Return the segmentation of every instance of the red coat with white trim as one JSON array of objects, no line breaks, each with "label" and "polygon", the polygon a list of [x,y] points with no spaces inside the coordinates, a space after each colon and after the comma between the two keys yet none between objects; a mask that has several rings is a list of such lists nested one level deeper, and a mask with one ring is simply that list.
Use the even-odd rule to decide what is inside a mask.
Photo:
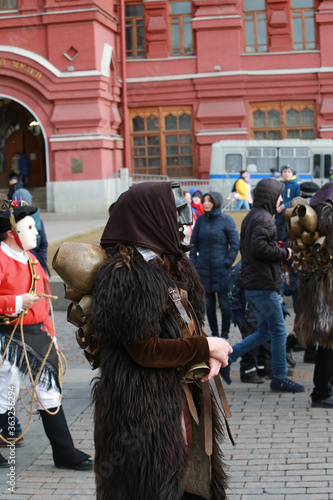
[{"label": "red coat with white trim", "polygon": [[[21,295],[30,291],[32,283],[32,275],[29,264],[24,264],[10,257],[0,247],[0,316],[7,315],[11,315],[15,314],[16,296]],[[49,314],[49,309],[46,297],[42,299],[29,308],[23,318],[23,324],[29,325],[38,323],[42,323],[47,331],[52,337],[53,329]],[[27,252],[31,260],[38,263],[33,266],[35,275],[40,277],[35,283],[35,294],[44,293],[50,293],[50,283],[41,265],[31,253]]]},{"label": "red coat with white trim", "polygon": [[[25,263],[10,257],[0,246],[0,359],[7,348],[6,359],[18,367],[23,376],[31,372],[34,378],[39,374],[42,363],[44,363],[42,372],[38,382],[49,389],[54,383],[59,386],[58,373],[58,358],[54,344],[49,352],[51,337],[55,334],[49,314],[48,300],[44,297],[27,310],[19,320],[23,322],[24,345],[21,336],[21,325],[17,326],[13,337],[10,341],[11,334],[15,323],[19,317],[15,312],[16,308],[16,297],[32,291],[36,294],[50,294],[50,283],[41,265],[31,253],[27,252],[31,263]],[[46,361],[45,355],[49,351]]]}]

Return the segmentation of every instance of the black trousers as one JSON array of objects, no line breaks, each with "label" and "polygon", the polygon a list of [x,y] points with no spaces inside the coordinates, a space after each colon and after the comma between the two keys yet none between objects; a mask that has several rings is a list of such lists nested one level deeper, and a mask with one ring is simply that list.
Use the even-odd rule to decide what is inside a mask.
[{"label": "black trousers", "polygon": [[[257,364],[257,357],[259,348],[257,347],[248,352],[241,357],[240,366],[240,370],[241,374],[244,374],[246,370],[249,370],[253,368],[256,368]],[[241,334],[243,339],[250,335],[256,331],[256,327],[257,326],[245,321],[241,323],[236,322]]]},{"label": "black trousers", "polygon": [[313,381],[315,386],[311,395],[313,401],[319,402],[329,397],[333,394],[333,349],[326,349],[318,345],[317,355],[315,364]]}]

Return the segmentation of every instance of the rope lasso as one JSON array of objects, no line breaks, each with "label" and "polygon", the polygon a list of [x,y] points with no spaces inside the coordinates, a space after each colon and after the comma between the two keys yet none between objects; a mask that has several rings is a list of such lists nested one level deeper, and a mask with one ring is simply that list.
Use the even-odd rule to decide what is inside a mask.
[{"label": "rope lasso", "polygon": [[[0,437],[6,444],[13,445],[25,435],[30,425],[33,414],[37,414],[33,410],[34,401],[38,401],[43,410],[49,414],[54,415],[58,413],[60,407],[63,394],[62,381],[64,375],[67,369],[67,362],[65,356],[60,350],[56,349],[58,361],[58,379],[60,394],[58,406],[54,412],[50,412],[43,404],[38,395],[37,386],[47,359],[51,351],[54,340],[54,333],[51,337],[51,341],[35,380],[33,378],[25,344],[23,328],[23,324],[24,310],[19,315],[15,323],[8,342],[4,351],[0,364],[0,369],[2,365],[18,325],[20,323],[20,329],[22,345],[32,387],[32,390],[27,387],[27,390],[31,398],[30,401],[30,409],[28,409],[23,400],[21,390],[20,393],[20,399],[29,416],[28,422],[23,432],[15,439],[8,441],[5,437],[0,434]],[[57,298],[57,297],[45,294],[37,294],[46,298],[48,302],[51,314],[51,317],[53,332],[55,332],[55,326],[53,310],[51,298]],[[63,372],[63,365],[62,360],[64,361],[65,367]]]}]

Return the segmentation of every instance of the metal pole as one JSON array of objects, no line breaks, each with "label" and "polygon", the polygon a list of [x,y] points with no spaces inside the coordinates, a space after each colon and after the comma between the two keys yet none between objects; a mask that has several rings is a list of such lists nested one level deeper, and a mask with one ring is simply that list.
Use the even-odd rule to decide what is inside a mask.
[{"label": "metal pole", "polygon": [[125,20],[125,0],[120,0],[120,25],[121,47],[121,63],[122,85],[122,98],[123,120],[124,151],[124,167],[128,168],[131,173],[131,156],[130,141],[129,118],[128,108],[127,89],[127,85],[126,78],[127,80],[126,65],[126,43]]}]

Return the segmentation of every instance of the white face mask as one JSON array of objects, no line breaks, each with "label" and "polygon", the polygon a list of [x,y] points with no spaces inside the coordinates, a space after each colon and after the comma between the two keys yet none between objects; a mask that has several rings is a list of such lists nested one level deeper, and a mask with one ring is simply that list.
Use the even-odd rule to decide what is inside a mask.
[{"label": "white face mask", "polygon": [[37,243],[37,238],[38,232],[36,228],[34,219],[30,216],[26,216],[18,222],[16,224],[18,234],[23,250],[30,250],[36,247]]}]

